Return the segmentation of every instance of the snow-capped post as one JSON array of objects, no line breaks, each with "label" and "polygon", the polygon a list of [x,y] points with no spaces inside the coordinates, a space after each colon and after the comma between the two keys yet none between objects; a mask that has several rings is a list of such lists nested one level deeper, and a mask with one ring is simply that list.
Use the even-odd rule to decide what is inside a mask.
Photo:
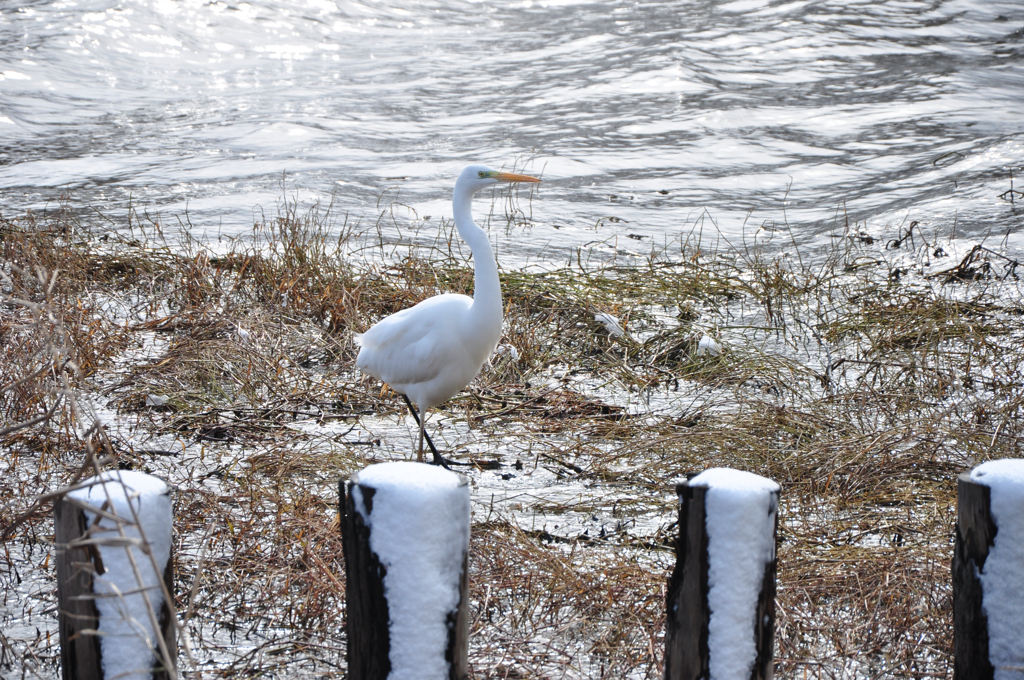
[{"label": "snow-capped post", "polygon": [[712,468],[675,486],[680,502],[676,565],[669,581],[667,597],[665,680],[769,680],[773,675],[777,516],[780,487],[776,482],[754,474],[726,468]]},{"label": "snow-capped post", "polygon": [[953,562],[954,680],[1024,680],[1024,636],[1021,631],[1024,620],[1024,459],[1004,459],[985,463],[959,476],[957,521]]},{"label": "snow-capped post", "polygon": [[340,485],[340,509],[346,572],[346,620],[348,676],[351,680],[464,680],[468,674],[468,550],[470,527],[470,498],[467,478],[436,466],[407,462],[370,465]]},{"label": "snow-capped post", "polygon": [[169,486],[160,479],[135,471],[111,471],[84,481],[54,504],[57,582],[62,673],[63,680],[176,680],[176,645],[174,621],[164,593],[172,593],[172,513]]}]

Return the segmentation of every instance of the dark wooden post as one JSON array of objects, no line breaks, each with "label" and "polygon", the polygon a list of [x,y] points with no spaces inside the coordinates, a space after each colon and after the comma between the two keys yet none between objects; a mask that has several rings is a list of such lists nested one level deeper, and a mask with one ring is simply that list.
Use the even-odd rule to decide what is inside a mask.
[{"label": "dark wooden post", "polygon": [[678,525],[679,531],[676,545],[677,561],[669,582],[667,597],[665,680],[709,678],[708,628],[710,613],[707,603],[708,585],[708,540],[705,524],[704,501],[707,487],[691,487],[684,482],[675,486],[680,502]]},{"label": "dark wooden post", "polygon": [[[383,581],[386,571],[369,546],[369,530],[355,506],[352,494],[346,491],[354,482],[347,480],[339,483],[341,525],[346,576],[346,623],[348,676],[353,680],[386,679],[390,672],[388,616]],[[365,489],[363,499],[368,509],[372,510],[374,489]]]},{"label": "dark wooden post", "polygon": [[954,680],[993,680],[994,669],[989,659],[988,622],[984,608],[982,583],[977,576],[983,569],[990,549],[994,542],[997,528],[991,515],[991,490],[988,486],[973,482],[968,471],[958,477],[958,505],[954,555],[952,563],[954,639]]},{"label": "dark wooden post", "polygon": [[[95,496],[87,502],[82,499],[90,493],[88,488],[83,492],[74,492],[57,500],[54,505],[57,580],[62,674],[63,680],[104,680],[103,657],[103,641],[101,616],[96,603],[100,596],[95,589],[95,580],[107,574],[103,558],[105,552],[109,560],[114,559],[109,551],[126,551],[122,544],[103,546],[104,537],[112,532],[90,532],[89,512],[96,518],[95,510],[103,504],[95,502]],[[161,596],[162,606],[157,614],[164,645],[172,660],[176,659],[176,642],[174,622],[168,605]],[[174,680],[177,676],[175,669],[163,668],[163,655],[154,642],[152,680]],[[173,543],[161,578],[169,593],[173,593]],[[152,562],[138,548],[133,549],[140,572],[153,574]],[[103,508],[103,514],[113,513],[130,523],[130,510],[118,507],[115,501],[115,508]],[[135,579],[130,582],[116,584],[120,591],[126,593],[139,590]],[[112,520],[102,519],[103,526],[112,526]],[[147,512],[143,505],[137,512]],[[92,488],[102,488],[98,483]],[[140,659],[140,665],[148,662]]]},{"label": "dark wooden post", "polygon": [[[665,680],[694,680],[710,678],[711,651],[709,647],[709,629],[712,613],[709,603],[709,536],[707,528],[707,486],[693,485],[688,481],[675,486],[680,501],[679,518],[679,532],[676,545],[677,561],[669,581],[667,595]],[[774,640],[774,603],[777,560],[773,549],[770,559],[766,561],[751,625],[756,651],[756,658],[751,669],[750,680],[770,680],[773,674]],[[777,536],[778,489],[771,492],[769,511],[775,515],[771,526],[773,546]],[[755,522],[762,518],[750,518]]]},{"label": "dark wooden post", "polygon": [[61,497],[54,505],[56,556],[56,567],[59,607],[59,634],[61,646],[62,679],[67,680],[102,680],[100,641],[99,636],[84,631],[94,631],[98,629],[99,617],[92,594],[93,574],[102,571],[99,561],[98,550],[71,546],[86,534],[87,522],[84,510]]},{"label": "dark wooden post", "polygon": [[[385,562],[371,547],[371,535],[374,513],[381,500],[378,483],[359,478],[368,476],[365,471],[339,484],[341,526],[346,576],[346,622],[348,677],[352,680],[386,680],[392,669],[392,646],[387,583],[388,568]],[[448,638],[443,651],[448,670],[446,680],[465,680],[468,676],[468,549],[461,554],[461,570],[458,582],[459,595],[457,607],[443,616]],[[465,518],[458,518],[451,530],[469,532],[468,481],[459,475],[459,492],[465,496]],[[429,474],[456,474],[431,466],[415,463],[388,463],[372,466],[366,470],[387,466],[416,466]],[[429,516],[435,509],[423,506],[416,515]],[[366,515],[360,511],[360,499]]]}]

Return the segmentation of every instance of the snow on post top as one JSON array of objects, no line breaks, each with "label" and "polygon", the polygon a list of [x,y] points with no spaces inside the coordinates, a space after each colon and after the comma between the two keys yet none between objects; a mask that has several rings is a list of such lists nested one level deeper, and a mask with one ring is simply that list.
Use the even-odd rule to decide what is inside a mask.
[{"label": "snow on post top", "polygon": [[1009,490],[1014,487],[1019,487],[1024,494],[1024,459],[1001,459],[987,462],[975,467],[970,474],[971,481],[993,488],[998,487]]},{"label": "snow on post top", "polygon": [[[384,593],[388,603],[391,672],[388,680],[448,680],[449,670],[445,655],[448,638],[447,616],[458,608],[460,597],[460,579],[468,548],[470,525],[470,497],[468,483],[464,477],[436,466],[409,462],[394,462],[369,466],[353,477],[352,493],[354,504],[370,531],[370,547],[385,568]],[[368,511],[361,486],[375,490]]]},{"label": "snow on post top", "polygon": [[385,488],[400,489],[407,493],[422,493],[430,495],[445,489],[452,489],[466,484],[465,478],[455,473],[437,466],[411,462],[388,462],[369,466],[356,474],[354,479],[358,484],[380,490]]},{"label": "snow on post top", "polygon": [[970,474],[971,481],[990,487],[990,511],[997,529],[994,541],[979,575],[983,591],[982,605],[988,620],[989,660],[995,669],[994,680],[1020,679],[1021,675],[1019,668],[1024,667],[1024,645],[1020,632],[1024,627],[1024,571],[1020,568],[1024,561],[1024,459],[1002,459],[984,463],[974,468]]},{"label": "snow on post top", "polygon": [[708,487],[705,499],[705,521],[708,538],[708,605],[711,611],[708,629],[709,669],[711,680],[748,680],[757,656],[755,632],[757,603],[766,568],[775,558],[775,527],[777,507],[774,494],[780,490],[779,484],[769,479],[747,472],[726,468],[713,468],[703,472],[687,482],[692,487]]},{"label": "snow on post top", "polygon": [[[169,487],[162,479],[136,471],[125,470],[121,471],[108,471],[82,482],[84,486],[68,493],[69,496],[99,508],[109,499],[116,508],[122,508],[126,511],[123,516],[132,517],[127,505],[128,497],[159,496],[167,493]],[[140,507],[137,500],[134,507]]]},{"label": "snow on post top", "polygon": [[691,486],[696,486],[712,488],[725,488],[737,491],[756,492],[770,492],[779,491],[780,485],[772,480],[749,472],[726,468],[711,468],[690,479],[688,483]]},{"label": "snow on post top", "polygon": [[[96,512],[85,510],[92,538],[96,540],[105,572],[94,575],[93,592],[98,596],[95,602],[98,615],[103,677],[127,680],[148,679],[156,662],[157,632],[153,628],[151,613],[158,619],[163,607],[163,592],[160,584],[170,556],[173,518],[168,485],[163,480],[135,471],[109,471],[83,482],[83,487],[68,493],[69,497],[121,518],[121,523],[103,515],[95,527]],[[153,561],[139,546],[143,540],[149,543]],[[121,539],[122,530],[125,538],[137,543],[126,547]],[[128,556],[129,549],[138,569],[138,577]],[[111,539],[110,544],[104,544],[104,539]]]}]

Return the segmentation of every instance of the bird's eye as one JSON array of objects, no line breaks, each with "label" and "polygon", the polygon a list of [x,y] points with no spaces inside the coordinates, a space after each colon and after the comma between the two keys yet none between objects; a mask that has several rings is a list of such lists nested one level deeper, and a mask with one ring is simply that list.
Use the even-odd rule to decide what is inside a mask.
[{"label": "bird's eye", "polygon": [[478,173],[479,177],[483,178],[486,176],[486,172],[484,171],[479,171]]}]

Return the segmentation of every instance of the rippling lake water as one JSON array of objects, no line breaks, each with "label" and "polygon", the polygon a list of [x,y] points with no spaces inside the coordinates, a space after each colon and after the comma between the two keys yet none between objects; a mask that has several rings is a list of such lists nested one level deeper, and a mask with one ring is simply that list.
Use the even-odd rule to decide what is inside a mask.
[{"label": "rippling lake water", "polygon": [[382,206],[403,203],[402,222],[449,216],[450,185],[461,166],[475,160],[544,174],[545,181],[530,205],[535,223],[528,233],[504,235],[503,259],[559,257],[572,246],[604,240],[637,253],[695,228],[731,239],[778,236],[806,241],[853,222],[884,235],[915,219],[932,234],[958,233],[1024,244],[1023,203],[1001,199],[1016,168],[1024,190],[1024,11],[1019,0],[638,2],[542,2],[263,0],[236,3],[199,0],[24,0],[0,5],[0,209],[8,218],[69,196],[75,209],[98,209],[120,224],[130,199],[173,226],[185,212],[198,232],[242,233],[286,195],[304,203],[333,197],[336,207],[364,225],[373,225]]}]

